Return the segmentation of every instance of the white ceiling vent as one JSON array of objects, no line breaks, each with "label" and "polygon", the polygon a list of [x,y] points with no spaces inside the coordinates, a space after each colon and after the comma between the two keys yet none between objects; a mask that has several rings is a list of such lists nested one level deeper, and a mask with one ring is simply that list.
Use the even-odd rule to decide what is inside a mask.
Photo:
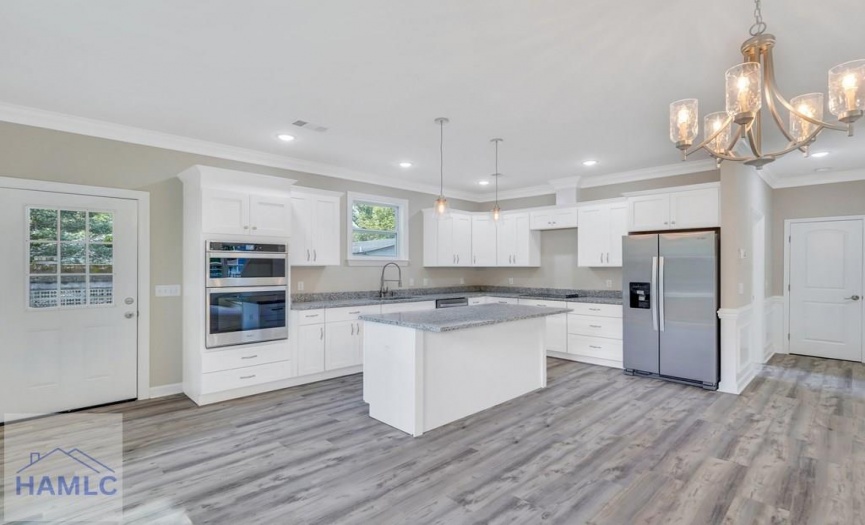
[{"label": "white ceiling vent", "polygon": [[295,120],[292,124],[296,126],[318,132],[324,132],[328,130],[327,127],[301,120]]}]

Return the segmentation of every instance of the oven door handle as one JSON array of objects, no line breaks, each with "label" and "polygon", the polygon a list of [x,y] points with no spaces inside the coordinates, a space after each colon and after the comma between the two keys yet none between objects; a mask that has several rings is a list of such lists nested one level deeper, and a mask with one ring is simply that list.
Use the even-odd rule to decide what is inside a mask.
[{"label": "oven door handle", "polygon": [[221,259],[282,259],[286,258],[286,252],[276,253],[250,252],[207,252],[208,259],[216,258]]}]

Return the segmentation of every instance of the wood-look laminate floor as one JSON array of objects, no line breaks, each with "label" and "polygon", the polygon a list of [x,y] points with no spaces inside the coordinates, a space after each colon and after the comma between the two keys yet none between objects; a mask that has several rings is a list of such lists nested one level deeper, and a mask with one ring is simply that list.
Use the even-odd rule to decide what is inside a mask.
[{"label": "wood-look laminate floor", "polygon": [[129,523],[322,524],[592,523],[621,525],[643,523],[718,524],[782,523],[823,525],[865,523],[865,365],[787,355],[774,357],[743,395],[732,396],[649,379],[625,377],[619,370],[550,359],[548,388],[430,432],[417,440],[370,418],[361,397],[361,375],[357,375],[200,408],[182,396],[124,404],[98,410],[124,413],[124,500]]}]

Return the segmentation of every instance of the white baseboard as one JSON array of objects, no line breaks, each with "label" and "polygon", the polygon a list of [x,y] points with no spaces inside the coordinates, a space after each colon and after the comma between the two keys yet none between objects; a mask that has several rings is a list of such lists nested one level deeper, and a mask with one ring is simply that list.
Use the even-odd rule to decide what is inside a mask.
[{"label": "white baseboard", "polygon": [[183,387],[182,383],[176,383],[174,384],[163,385],[157,386],[152,386],[150,389],[150,399],[173,395],[183,393]]}]

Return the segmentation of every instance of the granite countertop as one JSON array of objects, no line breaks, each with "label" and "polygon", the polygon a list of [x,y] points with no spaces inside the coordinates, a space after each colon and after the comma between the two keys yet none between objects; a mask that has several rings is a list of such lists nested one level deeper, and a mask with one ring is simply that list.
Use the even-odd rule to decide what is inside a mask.
[{"label": "granite countertop", "polygon": [[[467,291],[461,291],[453,288],[437,292],[432,290],[424,289],[419,290],[414,295],[410,292],[392,298],[384,299],[378,298],[374,292],[348,292],[313,294],[304,294],[304,301],[294,297],[291,306],[291,310],[306,310],[328,308],[351,307],[381,304],[432,301],[439,299],[466,297],[496,297],[580,303],[609,304],[618,305],[622,304],[621,291],[599,290],[579,290],[580,298],[571,298],[551,297],[543,295],[532,295],[550,293],[551,289],[524,288],[512,287],[492,287],[488,290],[479,290],[475,287],[467,287]],[[309,296],[313,300],[305,300]]]},{"label": "granite countertop", "polygon": [[373,322],[432,332],[446,332],[508,322],[542,317],[570,312],[568,308],[553,308],[522,305],[496,304],[481,305],[421,311],[381,314],[361,315],[358,319],[368,322]]}]

